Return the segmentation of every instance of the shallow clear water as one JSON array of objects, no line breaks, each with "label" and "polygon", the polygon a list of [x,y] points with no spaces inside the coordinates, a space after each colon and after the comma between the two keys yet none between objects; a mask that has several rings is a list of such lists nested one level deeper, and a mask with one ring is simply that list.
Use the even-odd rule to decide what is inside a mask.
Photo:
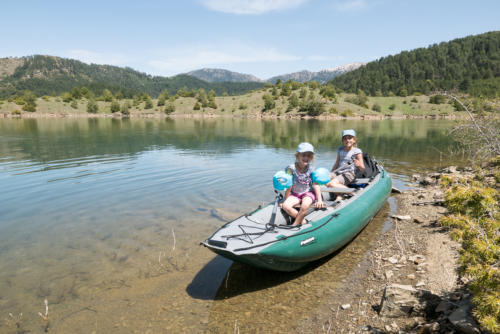
[{"label": "shallow clear water", "polygon": [[[382,229],[390,209],[388,204],[354,242],[334,256],[296,273],[273,273],[235,264],[215,255],[198,245],[222,223],[273,199],[272,175],[293,161],[296,144],[309,140],[317,149],[315,166],[332,167],[342,128],[357,129],[359,147],[379,160],[392,175],[394,185],[404,189],[410,174],[459,162],[460,158],[450,155],[453,144],[447,133],[454,122],[431,120],[340,121],[303,121],[228,119],[127,120],[111,119],[0,119],[0,332],[43,331],[66,333],[117,332],[232,332],[236,326],[245,332],[260,331],[273,325],[282,330],[291,329],[334,289],[363,256],[370,243]],[[44,298],[49,302],[49,321],[44,321],[37,313],[45,313]]]}]

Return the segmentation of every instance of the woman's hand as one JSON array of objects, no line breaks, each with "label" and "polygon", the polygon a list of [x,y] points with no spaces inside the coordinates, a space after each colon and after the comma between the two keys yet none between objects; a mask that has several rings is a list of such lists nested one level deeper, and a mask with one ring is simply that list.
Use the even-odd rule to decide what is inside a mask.
[{"label": "woman's hand", "polygon": [[366,170],[365,169],[364,163],[363,159],[362,154],[358,154],[354,157],[353,161],[355,166],[362,171]]}]

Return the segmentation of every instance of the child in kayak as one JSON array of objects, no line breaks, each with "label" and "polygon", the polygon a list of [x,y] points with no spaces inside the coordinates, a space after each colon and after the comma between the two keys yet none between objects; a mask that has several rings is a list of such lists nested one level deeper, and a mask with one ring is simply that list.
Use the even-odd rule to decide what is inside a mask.
[{"label": "child in kayak", "polygon": [[362,151],[356,147],[357,142],[356,139],[356,134],[354,130],[351,129],[342,131],[342,142],[343,146],[340,146],[337,150],[337,158],[335,163],[332,168],[332,172],[339,168],[343,168],[336,173],[332,173],[330,182],[325,186],[330,187],[334,187],[347,188],[347,185],[353,182],[355,178],[355,173],[356,169],[363,171],[365,170]]},{"label": "child in kayak", "polygon": [[[286,172],[293,176],[293,185],[285,191],[285,200],[282,205],[283,210],[295,220],[293,224],[295,226],[301,225],[307,223],[304,219],[307,211],[314,201],[318,201],[314,205],[319,208],[324,207],[319,186],[318,184],[312,182],[311,175],[315,168],[311,164],[314,158],[314,147],[309,143],[305,142],[298,145],[295,155],[297,161],[286,168]],[[300,209],[298,210],[293,207],[298,204],[300,204]]]}]

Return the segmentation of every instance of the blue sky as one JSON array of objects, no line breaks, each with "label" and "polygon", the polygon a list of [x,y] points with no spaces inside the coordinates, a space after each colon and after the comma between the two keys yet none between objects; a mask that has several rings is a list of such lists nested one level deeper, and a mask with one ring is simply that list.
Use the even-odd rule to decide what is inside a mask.
[{"label": "blue sky", "polygon": [[79,1],[57,0],[1,0],[0,5],[0,57],[16,57],[37,54],[51,55],[76,59],[89,63],[108,64],[131,68],[154,75],[169,76],[205,67],[226,69],[255,75],[262,79],[281,74],[304,70],[316,71],[354,62],[367,62],[389,55],[453,39],[500,29],[500,0],[460,0],[204,0],[167,1],[155,0],[130,1],[122,0]]}]

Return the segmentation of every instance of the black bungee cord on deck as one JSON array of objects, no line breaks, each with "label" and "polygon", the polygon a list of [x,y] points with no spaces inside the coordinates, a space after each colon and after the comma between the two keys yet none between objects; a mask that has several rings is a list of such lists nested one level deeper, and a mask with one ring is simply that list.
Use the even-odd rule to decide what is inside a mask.
[{"label": "black bungee cord on deck", "polygon": [[[288,239],[294,237],[295,237],[309,233],[310,233],[317,230],[332,221],[332,219],[340,215],[338,214],[340,213],[333,213],[329,218],[329,219],[320,225],[312,229],[305,231],[288,236],[282,236],[281,238],[260,244],[242,248],[234,249],[234,252],[239,251],[241,251],[255,248],[263,246]],[[278,226],[278,228],[284,228],[282,227],[288,228],[285,226]],[[294,226],[292,227],[297,227],[301,228],[298,226]],[[266,232],[262,232],[263,235]],[[251,243],[253,244],[253,240]]]}]

